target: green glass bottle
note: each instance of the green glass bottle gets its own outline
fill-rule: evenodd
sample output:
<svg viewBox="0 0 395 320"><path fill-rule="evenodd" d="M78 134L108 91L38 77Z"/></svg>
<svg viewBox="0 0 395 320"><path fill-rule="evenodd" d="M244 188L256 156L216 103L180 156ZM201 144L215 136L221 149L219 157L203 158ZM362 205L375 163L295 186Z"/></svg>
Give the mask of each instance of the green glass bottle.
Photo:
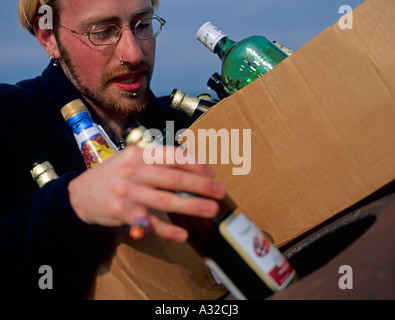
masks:
<svg viewBox="0 0 395 320"><path fill-rule="evenodd" d="M252 36L236 42L228 38L226 34L210 22L206 22L197 32L197 39L201 42L214 53L218 55L222 62L221 77L223 83L226 89L232 94L244 87L275 67L279 63L287 57L288 55L265 37L261 36Z"/></svg>

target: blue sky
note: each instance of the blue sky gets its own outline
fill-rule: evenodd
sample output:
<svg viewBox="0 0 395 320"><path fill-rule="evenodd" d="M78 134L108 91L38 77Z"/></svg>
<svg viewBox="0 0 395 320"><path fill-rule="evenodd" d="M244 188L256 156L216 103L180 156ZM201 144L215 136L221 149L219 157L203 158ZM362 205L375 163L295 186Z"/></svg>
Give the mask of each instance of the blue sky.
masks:
<svg viewBox="0 0 395 320"><path fill-rule="evenodd" d="M161 0L158 14L168 21L157 41L157 57L152 86L153 91L159 96L170 94L173 89L177 88L196 95L204 92L208 92L206 83L211 74L220 71L221 64L219 58L202 45L196 38L196 34L200 26L209 20L221 29L232 39L236 41L252 35L262 35L271 40L275 40L294 50L298 49L322 31L335 23L342 15L338 9L343 5L348 5L354 8L363 2L362 0L207 0ZM18 24L17 17L18 0L0 0L0 30L1 40L0 55L0 82L12 83L39 75L48 63L48 58L36 39L27 32L22 30Z"/></svg>

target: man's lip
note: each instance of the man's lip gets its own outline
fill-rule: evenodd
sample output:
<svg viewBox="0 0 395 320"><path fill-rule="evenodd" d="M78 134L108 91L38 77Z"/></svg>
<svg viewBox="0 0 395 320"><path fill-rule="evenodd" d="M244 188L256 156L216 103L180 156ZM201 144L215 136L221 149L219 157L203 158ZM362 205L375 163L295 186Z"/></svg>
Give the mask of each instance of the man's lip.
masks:
<svg viewBox="0 0 395 320"><path fill-rule="evenodd" d="M139 78L143 73L143 71L139 71L141 72L130 73L119 75L115 77L114 77L109 81L114 82L119 82L126 81L132 79L135 81L135 80L139 79Z"/></svg>
<svg viewBox="0 0 395 320"><path fill-rule="evenodd" d="M143 72L139 72L135 73L129 73L117 76L113 78L110 82L123 91L131 91L135 92L139 91L142 87L144 82L144 77L145 73ZM129 80L132 82L128 83L123 82Z"/></svg>

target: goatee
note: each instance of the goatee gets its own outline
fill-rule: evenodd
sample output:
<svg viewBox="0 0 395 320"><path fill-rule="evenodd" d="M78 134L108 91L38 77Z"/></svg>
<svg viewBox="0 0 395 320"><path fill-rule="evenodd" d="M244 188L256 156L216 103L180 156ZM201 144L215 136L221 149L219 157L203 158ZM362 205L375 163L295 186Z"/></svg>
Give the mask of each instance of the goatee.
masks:
<svg viewBox="0 0 395 320"><path fill-rule="evenodd" d="M59 43L59 48L62 59L69 72L69 77L73 83L82 94L87 99L111 113L113 113L125 118L129 118L144 111L148 102L150 91L150 83L152 72L152 67L143 62L138 67L134 67L127 63L104 71L101 81L101 86L93 90L88 88L82 83L81 78L75 67L67 50ZM126 73L131 73L137 68L140 70L145 70L145 72L149 77L146 90L137 92L121 92L121 97L127 98L131 103L127 105L119 103L118 99L109 97L104 94L105 88L109 86L109 82L118 75Z"/></svg>

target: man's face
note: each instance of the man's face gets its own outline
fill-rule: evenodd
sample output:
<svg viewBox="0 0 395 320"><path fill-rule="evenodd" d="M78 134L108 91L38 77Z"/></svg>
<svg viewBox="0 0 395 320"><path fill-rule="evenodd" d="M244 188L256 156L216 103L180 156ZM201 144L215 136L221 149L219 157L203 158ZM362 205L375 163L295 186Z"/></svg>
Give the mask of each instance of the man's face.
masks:
<svg viewBox="0 0 395 320"><path fill-rule="evenodd" d="M95 46L90 42L87 36L74 34L63 28L59 28L58 37L58 42L63 62L62 66L66 74L73 83L92 104L101 109L127 117L142 110L146 102L154 65L156 43L155 39L145 40L140 40L134 37L129 27L122 29L120 39L114 45ZM70 0L66 1L61 0L60 24L81 33L88 32L92 26L99 24L115 24L122 27L130 24L134 25L141 19L153 17L153 9L150 0ZM121 56L124 63L122 66L120 60Z"/></svg>

